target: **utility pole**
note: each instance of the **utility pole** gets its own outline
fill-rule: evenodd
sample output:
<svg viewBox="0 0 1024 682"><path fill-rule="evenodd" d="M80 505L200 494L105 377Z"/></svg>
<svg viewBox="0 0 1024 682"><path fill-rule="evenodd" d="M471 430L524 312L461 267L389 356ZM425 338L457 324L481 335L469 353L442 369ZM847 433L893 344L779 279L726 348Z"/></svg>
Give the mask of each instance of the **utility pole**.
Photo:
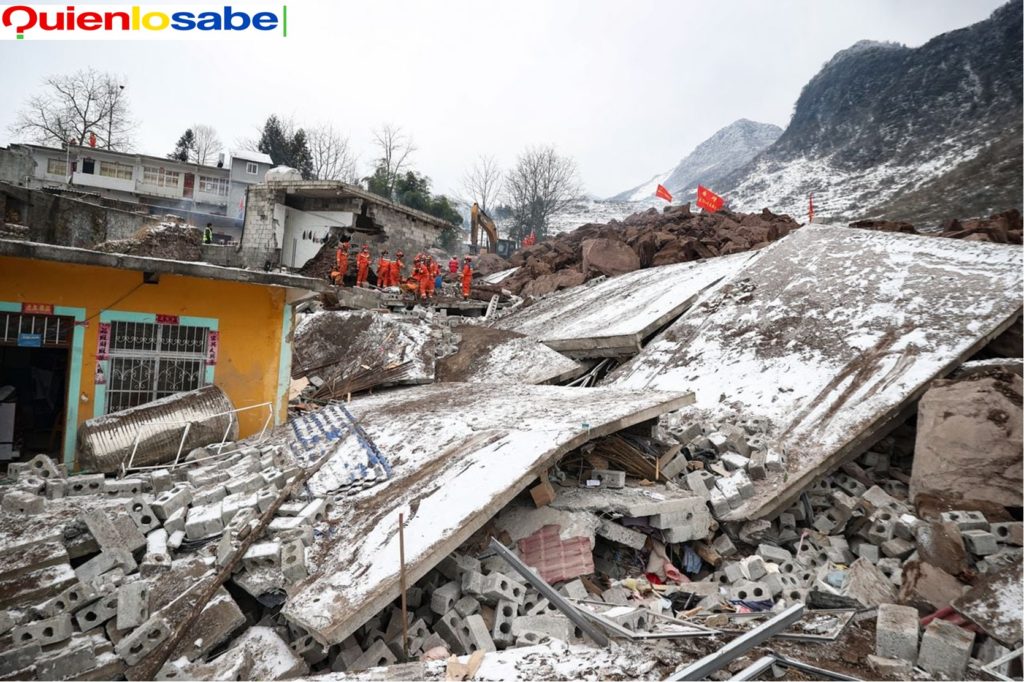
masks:
<svg viewBox="0 0 1024 682"><path fill-rule="evenodd" d="M112 124L115 106L119 97L125 86L119 84L117 92L111 87L108 93L110 100L108 123L107 150L110 150L112 142Z"/></svg>

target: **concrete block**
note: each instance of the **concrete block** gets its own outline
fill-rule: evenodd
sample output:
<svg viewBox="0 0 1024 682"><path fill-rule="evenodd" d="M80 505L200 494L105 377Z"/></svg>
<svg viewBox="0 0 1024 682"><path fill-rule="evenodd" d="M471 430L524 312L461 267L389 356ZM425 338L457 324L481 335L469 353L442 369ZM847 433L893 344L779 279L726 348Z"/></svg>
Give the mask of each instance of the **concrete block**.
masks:
<svg viewBox="0 0 1024 682"><path fill-rule="evenodd" d="M737 550L731 538L726 533L720 533L711 543L713 549L721 556L725 558L735 555Z"/></svg>
<svg viewBox="0 0 1024 682"><path fill-rule="evenodd" d="M732 562L724 565L723 570L726 580L731 584L736 584L746 579L740 562Z"/></svg>
<svg viewBox="0 0 1024 682"><path fill-rule="evenodd" d="M889 679L894 678L901 679L910 676L913 671L913 666L909 661L870 654L866 658L868 667L873 671L879 674L879 679Z"/></svg>
<svg viewBox="0 0 1024 682"><path fill-rule="evenodd" d="M353 672L381 666L389 666L397 663L397 659L393 653L383 640L378 639L372 643L364 653L357 659L352 664L349 670Z"/></svg>
<svg viewBox="0 0 1024 682"><path fill-rule="evenodd" d="M765 467L769 473L781 473L785 471L785 458L781 450L769 447L765 451Z"/></svg>
<svg viewBox="0 0 1024 682"><path fill-rule="evenodd" d="M601 597L605 602L610 604L625 605L629 603L630 592L621 586L613 586L603 591Z"/></svg>
<svg viewBox="0 0 1024 682"><path fill-rule="evenodd" d="M932 675L944 675L947 679L954 680L964 679L973 644L975 633L943 620L935 619L927 627L922 635L917 665Z"/></svg>
<svg viewBox="0 0 1024 682"><path fill-rule="evenodd" d="M115 548L102 551L96 556L74 569L77 579L83 583L89 583L105 573L115 568L121 568L123 572L130 573L136 569L137 565L131 554L124 550Z"/></svg>
<svg viewBox="0 0 1024 682"><path fill-rule="evenodd" d="M708 500L713 514L717 517L721 517L728 513L732 508L724 494L716 487L708 492Z"/></svg>
<svg viewBox="0 0 1024 682"><path fill-rule="evenodd" d="M0 675L7 676L29 667L38 659L41 653L40 644L31 643L19 646L16 640L13 646L0 649ZM29 679L21 675L13 677L15 679Z"/></svg>
<svg viewBox="0 0 1024 682"><path fill-rule="evenodd" d="M620 525L608 519L602 519L600 524L596 530L597 535L616 543L621 544L634 549L642 549L646 542L647 536L642 533Z"/></svg>
<svg viewBox="0 0 1024 682"><path fill-rule="evenodd" d="M501 573L492 573L484 577L483 590L481 600L485 603L492 605L503 599L515 602L521 602L525 597L526 590L521 584Z"/></svg>
<svg viewBox="0 0 1024 682"><path fill-rule="evenodd" d="M86 604L97 599L97 594L91 586L82 582L76 582L47 603L43 611L44 615L48 617L58 616L62 613L72 613ZM0 628L0 634L11 628ZM8 612L0 612L1 616Z"/></svg>
<svg viewBox="0 0 1024 682"><path fill-rule="evenodd" d="M472 596L466 595L457 600L453 607L460 617L465 618L476 613L480 610L480 602Z"/></svg>
<svg viewBox="0 0 1024 682"><path fill-rule="evenodd" d="M998 552L999 548L996 540L996 536L986 530L974 529L962 530L962 537L969 551L974 554L980 556L986 556Z"/></svg>
<svg viewBox="0 0 1024 682"><path fill-rule="evenodd" d="M464 623L462 618L453 609L443 614L435 623L434 628L435 632L443 638L448 645L449 651L462 655L466 653L466 647L461 634Z"/></svg>
<svg viewBox="0 0 1024 682"><path fill-rule="evenodd" d="M186 536L191 540L203 539L221 533L224 528L219 504L192 506L188 511L185 523Z"/></svg>
<svg viewBox="0 0 1024 682"><path fill-rule="evenodd" d="M105 479L102 492L104 496L109 498L126 497L134 497L144 492L141 480L130 478L125 478L120 480L112 479Z"/></svg>
<svg viewBox="0 0 1024 682"><path fill-rule="evenodd" d="M294 540L281 545L281 552L280 556L282 573L287 580L293 583L305 579L308 575L306 563L306 554L305 547L301 540Z"/></svg>
<svg viewBox="0 0 1024 682"><path fill-rule="evenodd" d="M967 511L959 510L957 511L944 512L940 514L941 521L946 522L954 522L962 531L971 530L989 530L990 525L983 514L977 511Z"/></svg>
<svg viewBox="0 0 1024 682"><path fill-rule="evenodd" d="M750 581L756 581L765 575L766 571L764 560L761 556L756 555L752 555L741 560L740 567L744 578Z"/></svg>
<svg viewBox="0 0 1024 682"><path fill-rule="evenodd" d="M171 532L168 538L168 548L171 550L177 550L181 546L185 539L185 533L184 528Z"/></svg>
<svg viewBox="0 0 1024 682"><path fill-rule="evenodd" d="M856 538L850 541L850 550L857 556L873 563L877 563L880 557L879 547L863 539Z"/></svg>
<svg viewBox="0 0 1024 682"><path fill-rule="evenodd" d="M727 470L731 471L742 470L746 470L749 464L750 459L736 452L728 451L720 455L720 460L725 466Z"/></svg>
<svg viewBox="0 0 1024 682"><path fill-rule="evenodd" d="M588 479L599 481L602 487L617 489L624 488L626 475L624 471L595 469L590 472Z"/></svg>
<svg viewBox="0 0 1024 682"><path fill-rule="evenodd" d="M68 484L66 490L66 495L70 497L94 494L101 494L106 477L102 474L90 474L88 475L76 475L68 478Z"/></svg>
<svg viewBox="0 0 1024 682"><path fill-rule="evenodd" d="M716 480L715 485L726 501L730 509L738 509L743 503L743 497L738 489L737 482L733 477L721 477ZM712 506L715 500L712 497Z"/></svg>
<svg viewBox="0 0 1024 682"><path fill-rule="evenodd" d="M67 480L62 478L57 478L53 479L47 479L45 487L45 495L47 499L61 499L66 496L68 484Z"/></svg>
<svg viewBox="0 0 1024 682"><path fill-rule="evenodd" d="M74 615L75 621L82 632L87 632L92 629L98 627L117 615L118 611L118 594L114 594L102 597L98 600L78 610Z"/></svg>
<svg viewBox="0 0 1024 682"><path fill-rule="evenodd" d="M785 585L782 579L782 575L777 571L769 571L759 580L770 588L769 589L772 596L777 596L781 594L785 588Z"/></svg>
<svg viewBox="0 0 1024 682"><path fill-rule="evenodd" d="M455 604L462 594L462 588L459 582L451 581L435 589L431 595L430 608L436 614L443 615L449 612L453 609ZM482 575L481 577L480 588L482 589Z"/></svg>
<svg viewBox="0 0 1024 682"><path fill-rule="evenodd" d="M760 557L766 561L780 564L792 559L792 554L786 549L772 545L763 543L758 546L757 553Z"/></svg>
<svg viewBox="0 0 1024 682"><path fill-rule="evenodd" d="M257 504L260 514L265 513L272 505L278 496L278 492L276 488L262 488L257 493Z"/></svg>
<svg viewBox="0 0 1024 682"><path fill-rule="evenodd" d="M241 493L255 493L266 484L264 479L256 473L250 473L232 478L226 481L224 485L229 495Z"/></svg>
<svg viewBox="0 0 1024 682"><path fill-rule="evenodd" d="M24 624L13 628L11 638L14 645L20 647L34 644L43 647L69 639L72 635L72 623L70 614L65 613L54 617Z"/></svg>
<svg viewBox="0 0 1024 682"><path fill-rule="evenodd" d="M491 631L491 639L498 648L505 648L514 644L515 638L512 633L512 626L517 614L517 604L507 600L500 600L495 608L495 621L494 626Z"/></svg>
<svg viewBox="0 0 1024 682"><path fill-rule="evenodd" d="M223 485L215 484L194 490L192 504L193 506L200 505L204 506L211 505L216 505L221 502L227 495L227 490Z"/></svg>
<svg viewBox="0 0 1024 682"><path fill-rule="evenodd" d="M880 604L877 609L876 628L876 654L882 657L900 659L914 663L917 657L919 630L919 615L916 608L891 604Z"/></svg>
<svg viewBox="0 0 1024 682"><path fill-rule="evenodd" d="M573 625L566 617L558 615L539 615L537 616L523 616L516 618L512 625L512 635L516 638L517 644L522 636L529 634L537 636L536 640L530 643L539 643L545 636L565 642L570 642L574 633ZM525 641L531 641L528 636Z"/></svg>
<svg viewBox="0 0 1024 682"><path fill-rule="evenodd" d="M329 656L329 650L311 636L307 634L298 638L290 643L289 647L293 654L303 659L307 665L311 666L316 665L324 660ZM378 641L383 644L382 639Z"/></svg>
<svg viewBox="0 0 1024 682"><path fill-rule="evenodd" d="M998 543L1020 546L1024 545L1024 523L1019 522L1008 522L992 523L990 531L996 538Z"/></svg>
<svg viewBox="0 0 1024 682"><path fill-rule="evenodd" d="M263 542L252 544L243 556L243 563L250 570L257 570L261 568L279 568L281 565L281 559L282 547L280 542Z"/></svg>
<svg viewBox="0 0 1024 682"><path fill-rule="evenodd" d="M141 533L146 534L160 526L159 522L150 506L142 496L135 496L126 506L127 512L138 528Z"/></svg>
<svg viewBox="0 0 1024 682"><path fill-rule="evenodd" d="M697 496L709 499L711 492L715 487L715 475L706 470L701 469L687 473L685 478L687 487Z"/></svg>
<svg viewBox="0 0 1024 682"><path fill-rule="evenodd" d="M771 597L771 588L766 584L762 582L741 582L730 587L730 598L735 600L758 601L769 600Z"/></svg>
<svg viewBox="0 0 1024 682"><path fill-rule="evenodd" d="M249 509L255 511L258 507L258 501L255 493L240 492L225 497L221 502L221 517L222 521L226 526L242 509Z"/></svg>
<svg viewBox="0 0 1024 682"><path fill-rule="evenodd" d="M473 614L465 618L462 630L462 636L467 648L467 652L471 654L477 651L482 651L487 652L496 650L496 646L484 621L480 614Z"/></svg>
<svg viewBox="0 0 1024 682"><path fill-rule="evenodd" d="M136 628L149 618L149 598L150 586L147 581L140 580L123 585L118 589L116 601L117 605L117 629L122 631Z"/></svg>
<svg viewBox="0 0 1024 682"><path fill-rule="evenodd" d="M559 589L560 593L568 597L575 599L588 599L588 593L586 588L580 579L577 578L562 585Z"/></svg>
<svg viewBox="0 0 1024 682"><path fill-rule="evenodd" d="M42 514L44 507L44 498L37 495L19 490L11 490L4 495L1 504L3 511L10 514L25 515L31 515Z"/></svg>
<svg viewBox="0 0 1024 682"><path fill-rule="evenodd" d="M192 490L186 484L178 484L169 490L161 492L149 506L158 519L165 521L171 514L188 506L192 501Z"/></svg>
<svg viewBox="0 0 1024 682"><path fill-rule="evenodd" d="M753 484L745 470L737 470L729 477L734 481L741 496L745 499L753 497L755 490Z"/></svg>
<svg viewBox="0 0 1024 682"><path fill-rule="evenodd" d="M441 574L450 580L459 580L461 575L467 572L483 573L483 568L482 563L473 557L458 553L453 553L444 558L436 568Z"/></svg>
<svg viewBox="0 0 1024 682"><path fill-rule="evenodd" d="M91 641L83 639L70 646L66 646L41 658L36 661L36 678L40 680L63 680L75 678L79 675L95 667L97 662L96 655Z"/></svg>
<svg viewBox="0 0 1024 682"><path fill-rule="evenodd" d="M902 538L895 537L883 543L880 548L883 556L901 559L905 559L915 551L916 545Z"/></svg>
<svg viewBox="0 0 1024 682"><path fill-rule="evenodd" d="M684 454L680 452L660 470L666 480L670 480L681 474L685 473L688 461Z"/></svg>

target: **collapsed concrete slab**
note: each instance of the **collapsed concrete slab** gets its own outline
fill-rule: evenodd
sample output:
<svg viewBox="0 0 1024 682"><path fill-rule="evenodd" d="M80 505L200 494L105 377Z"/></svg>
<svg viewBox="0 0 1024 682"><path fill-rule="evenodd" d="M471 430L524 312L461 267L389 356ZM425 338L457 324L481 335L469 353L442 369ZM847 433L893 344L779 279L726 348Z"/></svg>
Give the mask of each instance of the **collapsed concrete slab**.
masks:
<svg viewBox="0 0 1024 682"><path fill-rule="evenodd" d="M935 382L919 402L914 462L910 484L911 499L923 492L939 496L951 504L963 500L983 500L1007 506L1019 506L1022 486L1022 380L1018 374L997 370L986 375L975 375L961 379Z"/></svg>
<svg viewBox="0 0 1024 682"><path fill-rule="evenodd" d="M447 382L490 383L497 384L506 382L529 384L558 383L572 379L583 373L584 366L554 350L536 340L511 331L468 325L455 329L461 337L458 352L437 362L437 380Z"/></svg>
<svg viewBox="0 0 1024 682"><path fill-rule="evenodd" d="M597 280L547 297L496 322L495 327L514 331L535 337L554 349L571 356L592 358L629 356L641 351L641 341L685 311L702 291L737 271L756 254L744 253L735 255L640 270L612 278Z"/></svg>
<svg viewBox="0 0 1024 682"><path fill-rule="evenodd" d="M1022 640L1022 615L1024 611L1024 589L1022 589L1022 565L1019 561L985 578L952 603L954 609L983 629L990 636L1011 649L1020 647Z"/></svg>
<svg viewBox="0 0 1024 682"><path fill-rule="evenodd" d="M339 643L399 595L399 554L398 515L405 514L404 537L407 581L411 583L422 577L530 484L559 457L586 442L679 408L689 397L673 393L517 385L438 384L355 399L348 407L392 465L392 478L372 489L355 493L338 506L330 521L331 531L311 549L316 572L287 602L282 613L324 643ZM311 490L333 490L343 482L335 479L345 468L327 463L309 482ZM343 463L365 456L357 438L344 439L333 456Z"/></svg>
<svg viewBox="0 0 1024 682"><path fill-rule="evenodd" d="M761 418L771 425L768 433L786 453L785 469L757 482L754 495L721 517L726 521L770 517L787 508L802 490L900 424L933 379L947 375L1021 315L1021 247L956 241L815 225L803 228L772 245L705 296L634 359L606 378L605 385L640 390L694 390L697 401L681 415L695 419L719 419L739 414L748 419Z"/></svg>

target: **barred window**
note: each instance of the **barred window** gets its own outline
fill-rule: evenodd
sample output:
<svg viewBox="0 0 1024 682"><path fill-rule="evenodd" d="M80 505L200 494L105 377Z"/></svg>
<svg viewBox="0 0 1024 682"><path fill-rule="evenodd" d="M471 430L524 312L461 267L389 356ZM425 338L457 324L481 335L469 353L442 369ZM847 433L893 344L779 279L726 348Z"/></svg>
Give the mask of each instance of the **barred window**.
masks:
<svg viewBox="0 0 1024 682"><path fill-rule="evenodd" d="M111 325L109 374L106 395L106 413L122 410L177 393L194 390L205 385L207 344L209 329L201 326L171 325L126 321L113 321Z"/></svg>
<svg viewBox="0 0 1024 682"><path fill-rule="evenodd" d="M120 179L129 180L133 179L133 166L117 162L105 161L101 161L99 174L102 176Z"/></svg>

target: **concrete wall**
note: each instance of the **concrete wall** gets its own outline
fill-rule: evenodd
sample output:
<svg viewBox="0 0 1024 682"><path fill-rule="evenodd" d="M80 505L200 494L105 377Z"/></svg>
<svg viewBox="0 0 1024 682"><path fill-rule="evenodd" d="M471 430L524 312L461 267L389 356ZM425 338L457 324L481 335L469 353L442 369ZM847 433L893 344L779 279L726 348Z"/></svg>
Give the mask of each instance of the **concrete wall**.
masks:
<svg viewBox="0 0 1024 682"><path fill-rule="evenodd" d="M36 163L31 153L22 148L6 149L0 148L0 181L17 186L28 186L37 172Z"/></svg>
<svg viewBox="0 0 1024 682"><path fill-rule="evenodd" d="M350 211L326 211L311 213L286 206L285 221L282 249L281 264L293 268L300 268L318 253L326 237L333 231L336 235L339 229L352 227L354 216Z"/></svg>
<svg viewBox="0 0 1024 682"><path fill-rule="evenodd" d="M138 286L142 281L142 273L127 270L0 256L0 303L34 302L83 309L87 320L108 307L113 299L128 294L110 310L150 315L161 314L215 319L220 337L219 354L212 381L224 390L237 407L275 401L281 379L279 369L280 359L291 355L281 353L285 315L286 289L247 283L216 281L176 275L162 275L158 284ZM85 327L83 344L71 352L78 353L81 368L77 394L67 396L77 408L77 424L96 414L97 322L91 322ZM241 436L246 436L258 431L266 417L266 411L252 410L239 414ZM287 401L282 401L274 415L277 424L286 418Z"/></svg>

